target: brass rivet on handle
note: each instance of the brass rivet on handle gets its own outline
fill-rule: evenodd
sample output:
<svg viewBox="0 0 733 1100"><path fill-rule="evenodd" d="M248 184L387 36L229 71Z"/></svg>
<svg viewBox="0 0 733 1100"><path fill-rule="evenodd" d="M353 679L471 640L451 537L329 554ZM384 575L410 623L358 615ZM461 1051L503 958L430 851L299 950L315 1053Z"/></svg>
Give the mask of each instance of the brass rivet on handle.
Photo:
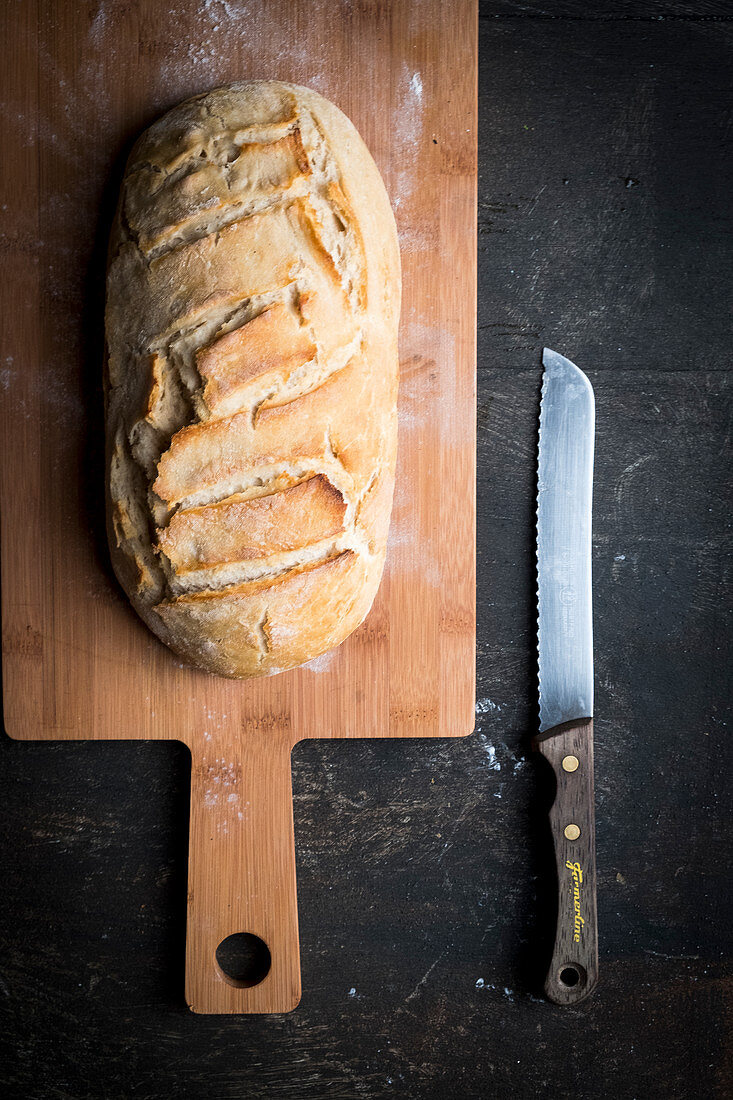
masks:
<svg viewBox="0 0 733 1100"><path fill-rule="evenodd" d="M579 767L579 759L573 755L566 755L562 761L562 766L565 771L571 773L576 771Z"/></svg>
<svg viewBox="0 0 733 1100"><path fill-rule="evenodd" d="M573 841L578 839L580 835L580 828L575 824L570 824L565 827L564 832L565 837L569 840Z"/></svg>

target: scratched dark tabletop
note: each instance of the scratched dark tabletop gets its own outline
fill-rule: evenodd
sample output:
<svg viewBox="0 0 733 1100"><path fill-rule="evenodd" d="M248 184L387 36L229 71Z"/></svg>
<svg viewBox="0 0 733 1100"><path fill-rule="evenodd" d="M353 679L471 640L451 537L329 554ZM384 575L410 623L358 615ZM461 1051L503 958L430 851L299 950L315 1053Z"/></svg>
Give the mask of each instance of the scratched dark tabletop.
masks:
<svg viewBox="0 0 733 1100"><path fill-rule="evenodd" d="M462 742L303 742L293 758L304 999L294 1014L276 1018L191 1016L182 998L189 763L184 748L162 743L24 744L0 740L3 901L0 911L0 1080L6 1100L344 1098L706 1098L732 1095L733 946L730 695L731 651L726 556L730 546L731 154L733 11L725 4L506 3L481 6L479 245L478 705L476 735ZM566 354L586 370L595 388L598 420L594 523L597 809L601 983L592 999L574 1009L553 1008L540 993L552 937L553 867L546 826L547 777L528 749L537 724L533 536L536 428L543 345Z"/></svg>

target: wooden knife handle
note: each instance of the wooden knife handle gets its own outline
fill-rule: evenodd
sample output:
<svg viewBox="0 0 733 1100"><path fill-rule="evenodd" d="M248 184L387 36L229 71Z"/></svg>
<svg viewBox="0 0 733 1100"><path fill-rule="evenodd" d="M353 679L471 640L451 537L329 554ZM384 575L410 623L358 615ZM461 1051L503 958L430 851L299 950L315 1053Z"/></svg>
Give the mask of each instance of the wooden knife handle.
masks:
<svg viewBox="0 0 733 1100"><path fill-rule="evenodd" d="M593 719L583 719L553 727L535 739L535 747L553 767L557 786L555 799L549 814L555 849L558 881L558 919L552 960L545 986L545 993L550 1000L561 1005L574 1005L583 1000L594 988L598 979L598 956L593 759Z"/></svg>
<svg viewBox="0 0 733 1100"><path fill-rule="evenodd" d="M283 1013L295 1008L301 992L291 782L290 741L270 730L247 729L242 736L210 741L211 747L193 746L192 757L186 975L186 998L193 1011L203 1013ZM217 948L232 935L243 933L255 954L256 970L241 980L226 973L218 963Z"/></svg>

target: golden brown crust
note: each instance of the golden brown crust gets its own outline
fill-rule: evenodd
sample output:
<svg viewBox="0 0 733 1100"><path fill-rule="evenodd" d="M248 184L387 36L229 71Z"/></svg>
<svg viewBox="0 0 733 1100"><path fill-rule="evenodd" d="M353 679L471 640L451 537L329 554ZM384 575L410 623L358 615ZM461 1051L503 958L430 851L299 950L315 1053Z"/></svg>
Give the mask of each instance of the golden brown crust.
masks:
<svg viewBox="0 0 733 1100"><path fill-rule="evenodd" d="M289 379L293 371L316 359L317 349L307 328L300 324L292 309L282 301L274 304L240 327L218 338L211 344L196 352L196 367L204 383L203 400L210 415L216 416L225 415L234 400L241 404L246 388L254 383L273 389Z"/></svg>
<svg viewBox="0 0 733 1100"><path fill-rule="evenodd" d="M255 82L216 90L179 105L140 138L129 160L110 248L107 307L107 410L110 544L116 572L136 609L152 629L185 659L221 675L247 677L280 671L309 660L342 641L366 616L381 577L392 496L396 442L397 330L400 291L399 258L393 218L379 173L352 125L333 105L307 89L276 82Z"/></svg>
<svg viewBox="0 0 733 1100"><path fill-rule="evenodd" d="M381 576L383 557L372 557L347 551L322 563L287 573L283 576L231 587L217 592L203 592L182 596L158 605L157 612L176 641L176 650L193 663L229 677L253 676L283 671L303 662L303 655L312 660L345 639L366 617Z"/></svg>
<svg viewBox="0 0 733 1100"><path fill-rule="evenodd" d="M181 175L181 168L151 176L149 170L142 169L132 176L126 191L125 210L126 222L143 253L149 254L237 201L243 206L253 197L274 196L289 189L309 174L310 166L304 152L299 130L295 131L272 143L253 142L241 146L232 160L219 164L211 160L204 149L190 162L185 173ZM150 203L151 191L156 202Z"/></svg>
<svg viewBox="0 0 733 1100"><path fill-rule="evenodd" d="M203 493L218 498L220 486L246 480L251 473L283 462L292 466L306 464L307 469L329 469L334 465L340 466L358 491L366 488L384 447L382 436L383 405L392 396L385 385L385 375L379 371L372 375L360 354L316 389L285 404L263 408L254 425L250 409L222 419L195 423L182 428L173 438L169 448L161 457L153 489L160 498L173 505Z"/></svg>
<svg viewBox="0 0 733 1100"><path fill-rule="evenodd" d="M224 563L242 562L308 546L320 540L334 538L342 532L347 507L342 494L320 473L282 491L259 497L232 496L217 504L177 512L167 527L159 532L159 546L178 574Z"/></svg>

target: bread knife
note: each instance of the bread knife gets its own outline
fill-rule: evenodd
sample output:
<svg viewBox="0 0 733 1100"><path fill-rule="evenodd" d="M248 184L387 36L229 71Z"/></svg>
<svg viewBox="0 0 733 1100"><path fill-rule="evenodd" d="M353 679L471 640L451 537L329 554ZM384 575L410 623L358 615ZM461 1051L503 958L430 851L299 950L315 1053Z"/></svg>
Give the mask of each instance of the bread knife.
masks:
<svg viewBox="0 0 733 1100"><path fill-rule="evenodd" d="M537 537L539 685L540 724L535 746L553 768L557 791L549 814L557 867L558 911L553 953L544 991L550 1000L561 1005L577 1004L590 993L598 981L598 962L593 757L593 676L591 538L595 410L593 389L583 372L565 357L544 348L538 460Z"/></svg>

